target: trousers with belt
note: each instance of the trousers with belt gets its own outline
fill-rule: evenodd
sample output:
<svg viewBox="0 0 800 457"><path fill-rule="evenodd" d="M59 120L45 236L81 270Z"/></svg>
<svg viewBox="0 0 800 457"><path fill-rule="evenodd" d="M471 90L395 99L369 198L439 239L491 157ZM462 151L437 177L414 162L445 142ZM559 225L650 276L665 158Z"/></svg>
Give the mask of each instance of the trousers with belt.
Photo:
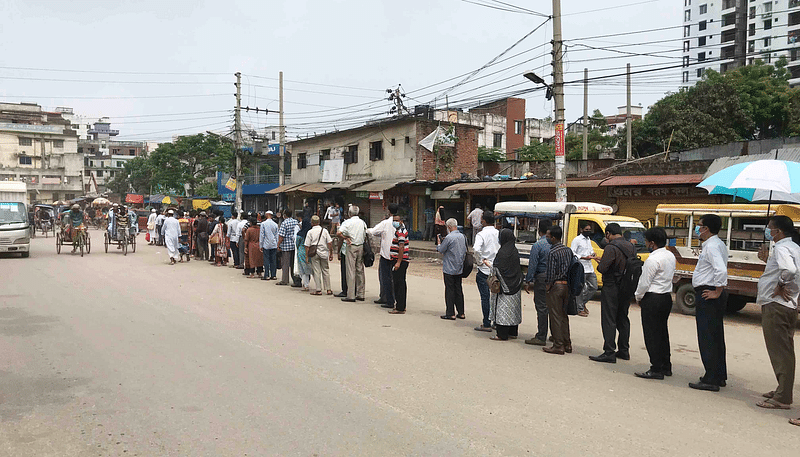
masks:
<svg viewBox="0 0 800 457"><path fill-rule="evenodd" d="M553 347L562 350L571 346L571 341L568 314L566 312L566 307L569 296L568 286L564 280L553 284L547 294L546 298L550 328L554 342Z"/></svg>
<svg viewBox="0 0 800 457"><path fill-rule="evenodd" d="M727 291L723 291L717 299L706 299L702 297L702 292L706 290L712 290L716 288L709 286L695 286L696 322L698 337L698 344L702 362L706 371L701 381L709 384L718 385L727 380L726 352L723 319L727 306Z"/></svg>

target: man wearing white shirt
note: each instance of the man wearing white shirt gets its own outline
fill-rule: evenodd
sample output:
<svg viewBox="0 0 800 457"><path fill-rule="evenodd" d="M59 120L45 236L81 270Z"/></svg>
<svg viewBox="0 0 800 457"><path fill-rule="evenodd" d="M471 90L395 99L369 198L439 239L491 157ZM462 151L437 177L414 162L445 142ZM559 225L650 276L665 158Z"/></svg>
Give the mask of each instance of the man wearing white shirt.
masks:
<svg viewBox="0 0 800 457"><path fill-rule="evenodd" d="M642 266L642 272L634 295L641 308L641 315L645 344L650 360L651 365L649 370L643 373L634 373L638 377L648 379L657 379L662 380L666 376L672 375L668 329L667 323L672 307L672 282L676 266L676 259L672 252L666 249L667 235L663 228L655 227L647 230L644 234L646 245L651 252L648 258Z"/></svg>
<svg viewBox="0 0 800 457"><path fill-rule="evenodd" d="M380 297L374 302L385 308L393 309L395 302L393 291L392 273L393 263L391 259L391 246L396 230L393 226L393 219L399 209L397 204L391 203L389 206L390 215L387 219L383 220L374 227L366 230L369 234L380 239L380 254L378 270L380 289Z"/></svg>
<svg viewBox="0 0 800 457"><path fill-rule="evenodd" d="M477 235L481 230L483 226L482 221L483 210L480 204L475 204L475 207L472 212L470 212L467 218L472 228L471 232L471 238L474 244Z"/></svg>
<svg viewBox="0 0 800 457"><path fill-rule="evenodd" d="M778 384L776 390L763 394L764 400L756 404L760 407L770 409L789 409L792 403L796 363L793 338L798 318L797 306L800 293L800 246L792 239L799 237L790 218L785 216L776 216L771 218L765 231L765 238L775 242L772 254L766 259L767 251L759 252L759 257L767 263L764 272L758 282L757 304L762 305L762 326L766 347ZM795 425L800 425L800 419L789 421Z"/></svg>
<svg viewBox="0 0 800 457"><path fill-rule="evenodd" d="M598 289L597 278L591 261L597 259L592 245L591 238L593 234L593 229L592 224L588 223L583 226L581 235L575 237L570 246L575 255L579 258L584 269L585 283L584 288L580 296L576 297L578 315L582 317L588 317L589 312L585 305Z"/></svg>
<svg viewBox="0 0 800 457"><path fill-rule="evenodd" d="M478 263L478 270L476 274L476 282L481 298L481 304L483 315L483 320L482 324L473 330L488 332L492 332L491 322L489 318L490 312L490 292L487 280L492 272L492 267L496 254L500 248L499 239L499 232L494 226L494 215L489 211L482 213L482 223L483 229L476 234L473 249L475 255Z"/></svg>
<svg viewBox="0 0 800 457"><path fill-rule="evenodd" d="M364 245L366 238L366 224L358 216L360 210L358 206L351 205L348 210L350 218L342 224L337 234L346 244L347 276L348 291L347 296L341 301L349 302L364 301L365 287L365 283L363 257Z"/></svg>
<svg viewBox="0 0 800 457"><path fill-rule="evenodd" d="M692 284L695 290L696 310L696 320L698 336L698 344L702 362L706 371L697 383L688 383L691 388L716 392L726 385L727 373L723 320L727 305L727 294L725 290L727 283L727 269L728 253L727 248L718 236L722 223L721 218L713 214L708 214L701 217L695 229L695 233L702 242L701 251L692 278Z"/></svg>
<svg viewBox="0 0 800 457"><path fill-rule="evenodd" d="M234 261L232 267L230 268L234 268L239 265L239 251L238 247L239 235L236 231L239 223L238 218L238 213L236 210L232 210L230 218L225 222L228 228L227 232L229 235L230 245L230 249L232 253Z"/></svg>

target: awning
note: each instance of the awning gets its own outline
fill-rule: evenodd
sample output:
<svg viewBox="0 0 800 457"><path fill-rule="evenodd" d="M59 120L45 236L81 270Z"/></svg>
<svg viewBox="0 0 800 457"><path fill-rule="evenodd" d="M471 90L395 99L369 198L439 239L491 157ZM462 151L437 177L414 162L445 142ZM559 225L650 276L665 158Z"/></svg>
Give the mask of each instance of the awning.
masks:
<svg viewBox="0 0 800 457"><path fill-rule="evenodd" d="M331 184L326 184L326 189L340 189L349 190L353 188L369 182L373 181L373 179L363 179L360 180L343 181Z"/></svg>
<svg viewBox="0 0 800 457"><path fill-rule="evenodd" d="M696 184L701 182L703 178L703 174L689 174L687 175L655 175L633 176L616 176L605 179L599 186L605 187L628 186L644 186L667 185L690 184Z"/></svg>
<svg viewBox="0 0 800 457"><path fill-rule="evenodd" d="M409 181L404 179L402 180L388 180L374 181L352 189L350 190L354 191L382 192L395 187L400 184Z"/></svg>
<svg viewBox="0 0 800 457"><path fill-rule="evenodd" d="M290 190L292 192L321 193L327 192L326 186L322 183L316 182L314 183L309 183L301 185L300 186Z"/></svg>
<svg viewBox="0 0 800 457"><path fill-rule="evenodd" d="M211 203L209 200L205 199L193 199L192 202L192 208L196 210L198 209L201 210L205 210L211 207Z"/></svg>
<svg viewBox="0 0 800 457"><path fill-rule="evenodd" d="M504 190L521 190L537 188L555 188L555 182L552 180L535 180L492 181L464 183L460 183L449 186L444 189L446 191L473 191ZM599 179L591 180L567 180L567 188L597 188L603 180Z"/></svg>
<svg viewBox="0 0 800 457"><path fill-rule="evenodd" d="M128 193L126 197L125 201L129 203L136 203L143 204L144 202L144 196L142 195L136 194L132 194Z"/></svg>
<svg viewBox="0 0 800 457"><path fill-rule="evenodd" d="M283 193L301 186L305 184L303 183L299 183L301 184L286 184L265 192L266 194L270 194L274 195L276 194Z"/></svg>

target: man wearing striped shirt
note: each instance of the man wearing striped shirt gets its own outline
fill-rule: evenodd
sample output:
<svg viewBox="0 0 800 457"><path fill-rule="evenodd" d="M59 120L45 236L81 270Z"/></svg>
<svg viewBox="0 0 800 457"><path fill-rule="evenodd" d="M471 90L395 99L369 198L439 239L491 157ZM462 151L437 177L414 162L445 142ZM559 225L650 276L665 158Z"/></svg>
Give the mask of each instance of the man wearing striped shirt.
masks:
<svg viewBox="0 0 800 457"><path fill-rule="evenodd" d="M406 309L407 295L406 275L409 263L408 232L400 216L397 215L395 210L393 217L392 227L396 230L391 245L391 271L392 277L393 295L395 303L394 309L389 311L390 314L404 314Z"/></svg>
<svg viewBox="0 0 800 457"><path fill-rule="evenodd" d="M572 352L568 317L566 313L566 306L569 296L567 281L567 275L569 267L574 257L573 251L562 243L563 232L560 226L551 226L546 233L547 239L551 246L547 259L547 267L545 279L545 284L547 291L547 304L550 328L554 341L553 346L542 348L544 352L561 355Z"/></svg>

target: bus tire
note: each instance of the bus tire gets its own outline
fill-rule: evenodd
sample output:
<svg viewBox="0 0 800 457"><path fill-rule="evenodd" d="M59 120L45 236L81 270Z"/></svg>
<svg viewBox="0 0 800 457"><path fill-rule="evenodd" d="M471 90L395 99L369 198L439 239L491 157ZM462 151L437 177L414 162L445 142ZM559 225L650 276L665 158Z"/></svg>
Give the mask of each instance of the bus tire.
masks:
<svg viewBox="0 0 800 457"><path fill-rule="evenodd" d="M695 292L691 283L684 283L677 288L676 295L676 305L678 310L683 314L692 316L696 314L696 307Z"/></svg>
<svg viewBox="0 0 800 457"><path fill-rule="evenodd" d="M727 313L735 313L743 309L747 304L750 300L750 298L746 296L740 295L734 295L732 294L728 296L727 305L726 309Z"/></svg>

